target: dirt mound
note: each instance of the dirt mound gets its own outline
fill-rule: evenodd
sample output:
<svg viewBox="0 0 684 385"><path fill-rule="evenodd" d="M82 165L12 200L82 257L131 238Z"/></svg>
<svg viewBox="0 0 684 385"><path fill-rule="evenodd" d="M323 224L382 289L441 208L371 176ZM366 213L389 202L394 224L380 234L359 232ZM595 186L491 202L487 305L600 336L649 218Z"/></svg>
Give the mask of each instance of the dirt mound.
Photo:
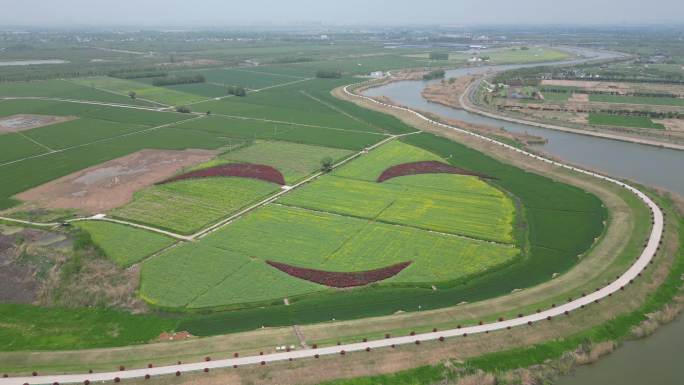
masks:
<svg viewBox="0 0 684 385"><path fill-rule="evenodd" d="M8 117L0 118L0 133L17 132L64 122L76 119L78 117L62 116L39 115L21 114L9 116Z"/></svg>
<svg viewBox="0 0 684 385"><path fill-rule="evenodd" d="M441 173L457 174L461 175L476 176L483 178L494 179L484 174L469 171L443 163L436 161L420 161L418 162L406 163L393 166L387 169L378 177L377 182L380 183L390 179L403 176L420 174Z"/></svg>
<svg viewBox="0 0 684 385"><path fill-rule="evenodd" d="M159 336L157 340L162 342L167 341L178 341L188 339L194 337L192 334L186 331L181 331L179 332L168 333L166 332L162 332Z"/></svg>
<svg viewBox="0 0 684 385"><path fill-rule="evenodd" d="M362 286L389 278L401 272L412 263L411 261L405 262L390 266L374 270L355 272L333 272L297 267L282 263L271 261L267 261L266 263L287 274L298 278L330 287L343 288Z"/></svg>
<svg viewBox="0 0 684 385"><path fill-rule="evenodd" d="M34 203L38 206L53 209L77 209L91 214L104 212L123 205L131 200L134 192L170 177L182 169L208 161L216 155L215 151L201 150L171 151L167 150L143 150L66 176L21 193L16 196L20 200Z"/></svg>
<svg viewBox="0 0 684 385"><path fill-rule="evenodd" d="M162 184L189 179L196 179L216 177L236 177L257 179L282 185L285 185L284 176L276 169L270 166L265 165L242 163L231 163L194 171L187 173L165 180L158 184Z"/></svg>

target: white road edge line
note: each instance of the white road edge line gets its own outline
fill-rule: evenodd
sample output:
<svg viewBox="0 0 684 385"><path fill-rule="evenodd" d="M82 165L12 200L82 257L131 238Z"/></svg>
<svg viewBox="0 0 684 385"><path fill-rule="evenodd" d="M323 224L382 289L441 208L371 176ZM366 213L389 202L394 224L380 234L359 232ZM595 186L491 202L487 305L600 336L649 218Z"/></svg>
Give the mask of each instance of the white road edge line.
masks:
<svg viewBox="0 0 684 385"><path fill-rule="evenodd" d="M344 92L353 97L360 98L386 107L408 112L429 123L460 132L547 163L613 183L633 193L648 205L652 214L653 226L646 246L635 263L616 280L599 290L575 300L539 313L508 320L461 328L371 341L319 348L254 356L241 357L219 360L123 371L86 374L49 375L43 376L2 378L0 385L45 384L57 383L62 384L101 381L111 381L116 378L123 379L143 378L147 376L173 375L177 373L201 371L205 369L230 368L236 366L260 364L329 355L338 355L344 352L354 352L400 345L413 344L417 342L433 341L445 338L470 335L526 325L570 312L600 300L618 291L636 278L650 262L657 252L663 234L664 220L662 211L646 194L628 184L612 178L545 158L466 130L432 120L413 110L380 102L372 98L350 92L349 85L344 87Z"/></svg>

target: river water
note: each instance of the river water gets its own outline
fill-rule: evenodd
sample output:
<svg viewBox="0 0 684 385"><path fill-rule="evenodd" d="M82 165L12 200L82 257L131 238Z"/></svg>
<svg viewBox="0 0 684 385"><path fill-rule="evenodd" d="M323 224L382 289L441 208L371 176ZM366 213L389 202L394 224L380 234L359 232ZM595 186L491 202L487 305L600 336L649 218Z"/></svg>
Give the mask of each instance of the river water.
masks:
<svg viewBox="0 0 684 385"><path fill-rule="evenodd" d="M514 132L525 132L548 139L548 143L535 147L553 156L578 165L605 172L611 175L629 179L646 185L662 187L684 195L684 151L673 150L540 128L486 117L428 102L420 95L428 81L401 81L364 91L367 96L385 96L405 106L468 122L501 127ZM641 340L627 342L617 351L595 364L578 368L572 374L559 379L557 385L607 385L611 384L630 385L684 385L684 367L681 355L684 349L684 318L680 317L676 321L663 327L652 336ZM447 71L448 78L535 65L536 64L465 68ZM612 54L586 51L575 51L586 56L608 58ZM571 62L583 61L578 59Z"/></svg>

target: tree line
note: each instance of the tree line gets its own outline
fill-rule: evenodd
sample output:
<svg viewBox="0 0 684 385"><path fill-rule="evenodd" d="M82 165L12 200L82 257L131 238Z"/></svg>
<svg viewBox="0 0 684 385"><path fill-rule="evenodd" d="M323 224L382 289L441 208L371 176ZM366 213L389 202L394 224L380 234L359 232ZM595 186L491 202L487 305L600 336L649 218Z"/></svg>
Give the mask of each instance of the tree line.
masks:
<svg viewBox="0 0 684 385"><path fill-rule="evenodd" d="M164 86L175 85L190 84L203 83L207 81L204 76L200 74L196 75L188 76L177 76L157 78L153 79L152 85L157 86Z"/></svg>

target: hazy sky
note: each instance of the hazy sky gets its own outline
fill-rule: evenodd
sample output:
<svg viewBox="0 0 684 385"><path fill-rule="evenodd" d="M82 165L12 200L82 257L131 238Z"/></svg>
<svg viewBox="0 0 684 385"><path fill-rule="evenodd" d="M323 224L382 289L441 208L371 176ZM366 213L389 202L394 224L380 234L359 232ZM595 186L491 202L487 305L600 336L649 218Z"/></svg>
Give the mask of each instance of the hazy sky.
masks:
<svg viewBox="0 0 684 385"><path fill-rule="evenodd" d="M401 24L409 23L424 24L429 23L452 24L507 24L533 23L592 24L608 22L612 24L639 23L681 22L684 15L684 0L572 0L568 1L550 0L394 0L390 1L370 0L121 0L0 0L0 27L11 25L53 25L94 26L113 25L159 26L167 25L188 26L224 26L234 24L257 24L261 23L284 24L303 22L322 22L328 24Z"/></svg>

